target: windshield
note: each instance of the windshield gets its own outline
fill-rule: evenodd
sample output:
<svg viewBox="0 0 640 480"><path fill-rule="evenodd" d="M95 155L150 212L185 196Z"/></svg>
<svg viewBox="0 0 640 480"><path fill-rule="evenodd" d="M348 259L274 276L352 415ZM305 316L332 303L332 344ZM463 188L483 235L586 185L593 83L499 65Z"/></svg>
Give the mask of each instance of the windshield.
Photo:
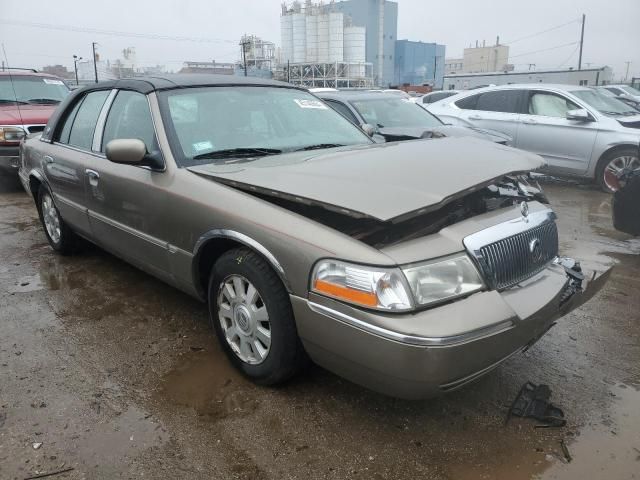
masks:
<svg viewBox="0 0 640 480"><path fill-rule="evenodd" d="M620 86L622 87L618 87L627 93L627 94L635 96L640 96L640 91L630 86Z"/></svg>
<svg viewBox="0 0 640 480"><path fill-rule="evenodd" d="M441 126L442 122L436 117L418 105L406 99L385 97L387 98L381 98L354 100L351 102L367 123L375 126L379 128L392 127L414 127L429 128Z"/></svg>
<svg viewBox="0 0 640 480"><path fill-rule="evenodd" d="M18 102L24 104L56 104L61 102L68 94L70 90L61 80L53 78L35 76L17 75L4 75L0 77L0 104L15 103L17 98Z"/></svg>
<svg viewBox="0 0 640 480"><path fill-rule="evenodd" d="M604 114L613 116L628 115L633 115L638 113L638 112L625 103L615 98L608 96L597 90L578 90L569 92L589 105Z"/></svg>
<svg viewBox="0 0 640 480"><path fill-rule="evenodd" d="M161 105L170 136L177 140L180 150L174 153L182 167L215 162L220 158L239 157L256 157L276 153L318 148L367 144L372 143L371 139L339 114L309 93L295 89L271 87L222 86L171 90L160 94ZM221 156L217 156L216 152L226 152Z"/></svg>

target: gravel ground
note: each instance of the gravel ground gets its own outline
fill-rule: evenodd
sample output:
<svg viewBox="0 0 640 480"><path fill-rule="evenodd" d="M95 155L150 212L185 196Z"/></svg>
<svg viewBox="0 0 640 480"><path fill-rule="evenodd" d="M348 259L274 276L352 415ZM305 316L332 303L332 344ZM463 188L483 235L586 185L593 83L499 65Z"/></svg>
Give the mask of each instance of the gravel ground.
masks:
<svg viewBox="0 0 640 480"><path fill-rule="evenodd" d="M0 479L24 479L35 475L73 469L50 479L176 478L283 479L517 479L640 478L640 241L611 230L610 196L586 187L554 182L546 187L559 219L563 252L584 260L583 264L600 268L617 263L609 283L595 299L561 320L542 340L476 383L444 397L418 402L401 401L375 394L316 367L282 388L263 388L251 384L230 368L209 328L205 306L91 245L72 257L56 256L45 241L32 200L10 179L0 185ZM525 381L549 384L553 402L563 408L569 424L559 429L534 428L537 422L518 418L505 423L508 407ZM564 443L573 461L568 462L560 443Z"/></svg>

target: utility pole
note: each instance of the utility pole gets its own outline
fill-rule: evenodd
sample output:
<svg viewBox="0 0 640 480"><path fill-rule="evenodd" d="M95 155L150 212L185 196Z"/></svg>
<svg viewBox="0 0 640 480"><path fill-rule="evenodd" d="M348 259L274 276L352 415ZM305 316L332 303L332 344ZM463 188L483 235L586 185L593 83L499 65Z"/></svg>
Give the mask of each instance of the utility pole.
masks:
<svg viewBox="0 0 640 480"><path fill-rule="evenodd" d="M95 79L95 83L98 83L97 60L96 57L96 52L95 48L97 44L96 42L92 42L93 59L94 69Z"/></svg>
<svg viewBox="0 0 640 480"><path fill-rule="evenodd" d="M240 44L242 48L242 56L244 68L244 75L246 78L247 74L247 68L246 49L246 45L250 44L252 42L247 41L245 36Z"/></svg>
<svg viewBox="0 0 640 480"><path fill-rule="evenodd" d="M79 84L78 73L77 62L83 59L81 58L83 57L78 57L77 55L73 55L74 62L75 78L77 87Z"/></svg>
<svg viewBox="0 0 640 480"><path fill-rule="evenodd" d="M586 16L587 15L583 14L582 17L581 35L580 42L579 53L579 57L578 70L581 70L582 62L583 48L584 36L584 32Z"/></svg>
<svg viewBox="0 0 640 480"><path fill-rule="evenodd" d="M628 79L628 77L630 65L631 62L629 61L627 61L623 63L627 64L626 65L626 71L624 79L625 83Z"/></svg>
<svg viewBox="0 0 640 480"><path fill-rule="evenodd" d="M290 83L290 60L287 60L287 83Z"/></svg>

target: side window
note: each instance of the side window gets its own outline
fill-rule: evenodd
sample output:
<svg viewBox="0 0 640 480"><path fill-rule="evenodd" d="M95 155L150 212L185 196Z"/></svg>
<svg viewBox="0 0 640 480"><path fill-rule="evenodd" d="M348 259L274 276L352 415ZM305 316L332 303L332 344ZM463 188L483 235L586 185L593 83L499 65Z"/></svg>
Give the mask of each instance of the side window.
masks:
<svg viewBox="0 0 640 480"><path fill-rule="evenodd" d="M519 113L519 103L521 95L521 91L517 90L499 90L497 91L492 91L479 94L475 108L475 110L510 113Z"/></svg>
<svg viewBox="0 0 640 480"><path fill-rule="evenodd" d="M476 108L477 103L479 95L473 95L462 99L455 102L456 106L462 109L467 110L475 110Z"/></svg>
<svg viewBox="0 0 640 480"><path fill-rule="evenodd" d="M101 147L103 153L108 142L114 139L130 138L134 138L142 140L150 153L159 149L156 139L151 114L146 96L140 93L122 90L118 92L111 107L106 122Z"/></svg>
<svg viewBox="0 0 640 480"><path fill-rule="evenodd" d="M80 99L69 113L66 118L64 122L63 127L57 140L61 143L68 144L72 125L76 117L78 111L84 99Z"/></svg>
<svg viewBox="0 0 640 480"><path fill-rule="evenodd" d="M329 100L325 100L331 107L346 118L355 125L360 124L356 118L347 106L340 102Z"/></svg>
<svg viewBox="0 0 640 480"><path fill-rule="evenodd" d="M551 117L565 118L568 111L580 108L574 103L562 96L547 92L532 92L529 98L528 113L532 115L537 115Z"/></svg>
<svg viewBox="0 0 640 480"><path fill-rule="evenodd" d="M69 135L68 144L82 149L91 150L94 133L98 117L106 99L110 92L105 90L103 91L98 91L87 94L77 112Z"/></svg>

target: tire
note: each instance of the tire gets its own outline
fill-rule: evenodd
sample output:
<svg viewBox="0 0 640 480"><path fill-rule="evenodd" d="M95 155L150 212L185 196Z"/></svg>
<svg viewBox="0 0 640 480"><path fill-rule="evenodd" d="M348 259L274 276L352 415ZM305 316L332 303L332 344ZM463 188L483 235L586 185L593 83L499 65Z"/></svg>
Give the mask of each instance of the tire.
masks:
<svg viewBox="0 0 640 480"><path fill-rule="evenodd" d="M53 196L48 188L43 183L39 188L37 196L37 208L40 220L46 237L51 247L57 252L63 255L67 255L73 252L77 245L78 238L72 230L62 218L53 200Z"/></svg>
<svg viewBox="0 0 640 480"><path fill-rule="evenodd" d="M209 278L208 297L210 320L223 349L234 366L253 381L261 385L275 385L287 381L307 365L308 359L298 336L289 296L280 279L268 264L257 254L246 248L239 248L224 253L214 264Z"/></svg>
<svg viewBox="0 0 640 480"><path fill-rule="evenodd" d="M614 171L625 167L633 169L640 169L640 160L638 157L638 149L633 147L626 147L617 149L602 156L598 163L596 171L596 182L602 190L608 193L614 193L623 186L617 180L615 176Z"/></svg>

